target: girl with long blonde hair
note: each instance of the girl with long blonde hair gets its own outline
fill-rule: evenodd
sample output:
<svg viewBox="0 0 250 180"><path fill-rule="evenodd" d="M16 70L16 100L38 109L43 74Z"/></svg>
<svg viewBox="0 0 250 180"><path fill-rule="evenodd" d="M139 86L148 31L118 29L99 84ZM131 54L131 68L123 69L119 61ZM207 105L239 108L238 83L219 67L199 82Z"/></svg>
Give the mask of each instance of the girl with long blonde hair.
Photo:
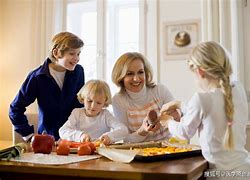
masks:
<svg viewBox="0 0 250 180"><path fill-rule="evenodd" d="M232 70L228 53L219 43L212 41L199 43L191 52L187 62L190 69L195 75L195 79L202 91L194 94L194 95L188 103L185 113L179 123L171 119L168 123L170 133L181 138L190 139L198 131L199 138L203 156L210 164L210 168L214 168L222 170L232 170L236 168L246 170L250 170L250 165L248 157L248 153L245 148L246 140L246 128L248 117L248 107L246 95L243 86L238 82L231 82L230 77ZM167 110L162 108L162 112Z"/></svg>

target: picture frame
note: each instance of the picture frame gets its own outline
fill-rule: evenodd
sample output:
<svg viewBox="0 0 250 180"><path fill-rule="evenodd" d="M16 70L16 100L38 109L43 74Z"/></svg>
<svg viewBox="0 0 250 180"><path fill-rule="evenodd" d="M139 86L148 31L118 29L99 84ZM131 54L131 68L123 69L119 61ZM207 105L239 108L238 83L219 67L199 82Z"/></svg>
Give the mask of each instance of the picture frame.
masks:
<svg viewBox="0 0 250 180"><path fill-rule="evenodd" d="M171 22L165 22L163 25L163 34L164 34L163 38L163 42L164 46L163 45L164 50L164 54L165 60L185 60L191 49L194 47L199 43L201 38L200 21L199 19L194 19L192 20L177 21Z"/></svg>

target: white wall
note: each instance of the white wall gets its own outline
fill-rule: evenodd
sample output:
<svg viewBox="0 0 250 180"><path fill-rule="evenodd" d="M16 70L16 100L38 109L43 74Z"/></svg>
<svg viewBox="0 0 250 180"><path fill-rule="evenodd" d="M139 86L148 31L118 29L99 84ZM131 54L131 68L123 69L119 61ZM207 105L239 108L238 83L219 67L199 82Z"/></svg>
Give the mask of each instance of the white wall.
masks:
<svg viewBox="0 0 250 180"><path fill-rule="evenodd" d="M185 59L175 60L170 60L165 58L164 53L164 48L163 44L165 43L164 34L164 28L163 24L168 22L179 21L187 20L200 19L201 15L200 9L201 5L199 0L160 0L159 11L159 25L160 29L159 34L159 47L160 51L159 53L160 61L158 62L159 74L159 81L167 85L174 95L176 99L178 99L184 102L188 100L195 91L196 87L193 81L193 78L187 67Z"/></svg>
<svg viewBox="0 0 250 180"><path fill-rule="evenodd" d="M35 67L35 61L32 57L32 45L30 37L32 33L31 14L31 10L32 8L29 1L22 1L22 3L18 0L7 0L3 1L1 0L1 8L0 25L1 29L0 34L1 47L0 74L0 88L1 86L0 95L0 140L11 140L11 131L12 127L8 115L9 105L15 96L20 87L28 72Z"/></svg>

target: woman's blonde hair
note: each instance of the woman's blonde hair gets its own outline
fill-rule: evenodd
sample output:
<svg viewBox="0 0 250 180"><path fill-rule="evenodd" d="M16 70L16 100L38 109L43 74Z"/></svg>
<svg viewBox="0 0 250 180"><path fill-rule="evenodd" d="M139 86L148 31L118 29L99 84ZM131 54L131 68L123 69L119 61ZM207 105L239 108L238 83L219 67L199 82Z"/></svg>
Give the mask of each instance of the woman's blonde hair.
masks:
<svg viewBox="0 0 250 180"><path fill-rule="evenodd" d="M146 79L146 86L149 87L154 87L155 85L154 81L153 83L152 70L151 66L145 57L141 54L137 52L128 52L119 57L114 66L112 72L112 79L113 83L120 87L120 93L124 92L125 90L124 82L123 81L125 76L126 76L128 68L132 61L139 59L141 60L144 66L144 68Z"/></svg>
<svg viewBox="0 0 250 180"><path fill-rule="evenodd" d="M106 99L105 102L104 106L106 107L110 105L111 103L111 94L110 89L108 85L105 81L97 80L90 80L83 86L77 94L77 97L80 103L84 104L84 99L92 95L100 94L104 94Z"/></svg>
<svg viewBox="0 0 250 180"><path fill-rule="evenodd" d="M226 148L233 149L234 147L233 137L232 126L234 111L234 107L232 99L232 87L230 83L230 76L232 73L232 69L227 51L219 44L213 41L209 41L207 42L203 42L199 44L192 50L188 59L188 63L191 70L199 68L205 72L208 76L218 81L224 95L225 111L227 119L227 128L224 139L224 145Z"/></svg>
<svg viewBox="0 0 250 180"><path fill-rule="evenodd" d="M56 49L61 53L61 56L63 56L65 52L71 49L77 49L83 47L84 44L82 40L77 36L72 33L68 32L60 32L53 37L52 41L52 45L51 49L49 53L49 58L50 58L52 62L56 62L56 59L53 54L53 50Z"/></svg>

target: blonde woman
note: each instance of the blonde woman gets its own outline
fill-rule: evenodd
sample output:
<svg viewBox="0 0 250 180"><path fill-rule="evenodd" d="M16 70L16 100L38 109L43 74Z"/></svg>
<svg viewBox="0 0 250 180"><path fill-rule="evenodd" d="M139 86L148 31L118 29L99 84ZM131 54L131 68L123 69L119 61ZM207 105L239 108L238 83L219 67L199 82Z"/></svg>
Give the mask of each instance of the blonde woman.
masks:
<svg viewBox="0 0 250 180"><path fill-rule="evenodd" d="M168 126L171 133L181 138L190 139L198 129L200 144L202 149L202 153L205 158L210 164L210 168L221 170L234 170L237 169L246 170L250 171L250 166L248 157L248 153L245 148L246 140L246 128L248 116L248 107L246 95L243 86L238 82L230 82L230 76L232 73L232 69L228 55L223 47L219 44L212 41L199 43L192 51L188 60L188 65L195 77L195 79L202 91L195 93L189 102L184 115L179 122L172 120L169 121ZM216 175L218 178L224 174L220 171L221 174Z"/></svg>
<svg viewBox="0 0 250 180"><path fill-rule="evenodd" d="M57 141L59 138L58 130L66 121L71 112L74 108L83 106L78 101L76 95L77 93L84 84L84 71L82 66L78 65L80 59L79 56L82 48L84 44L82 40L74 34L67 32L60 32L53 37L51 44L52 44L49 56L41 66L31 71L22 85L18 93L13 101L10 105L9 116L15 129L15 131L21 135L25 141L30 142L34 132L34 127L29 125L27 118L25 114L26 108L36 100L38 105L39 112L38 133L40 134L44 132L54 136Z"/></svg>
<svg viewBox="0 0 250 180"><path fill-rule="evenodd" d="M115 84L120 88L120 92L114 95L112 103L115 117L128 127L129 133L125 140L127 142L139 142L155 140L159 140L170 137L166 127L163 127L159 122L155 124L148 124L146 120L147 120L147 115L150 110L155 110L159 116L159 112L162 107L162 105L174 99L168 88L160 84L156 85L153 81L151 66L143 55L139 53L135 52L129 52L124 54L118 59L113 68L112 75L112 79Z"/></svg>
<svg viewBox="0 0 250 180"><path fill-rule="evenodd" d="M80 90L77 95L80 103L84 104L84 108L77 108L73 110L67 121L59 130L60 137L63 139L79 142L92 141L99 139L106 145L110 144L123 139L127 135L128 131L126 127L121 123L115 119L111 113L106 109L111 103L111 96L110 89L107 83L103 81L99 80L90 80Z"/></svg>

